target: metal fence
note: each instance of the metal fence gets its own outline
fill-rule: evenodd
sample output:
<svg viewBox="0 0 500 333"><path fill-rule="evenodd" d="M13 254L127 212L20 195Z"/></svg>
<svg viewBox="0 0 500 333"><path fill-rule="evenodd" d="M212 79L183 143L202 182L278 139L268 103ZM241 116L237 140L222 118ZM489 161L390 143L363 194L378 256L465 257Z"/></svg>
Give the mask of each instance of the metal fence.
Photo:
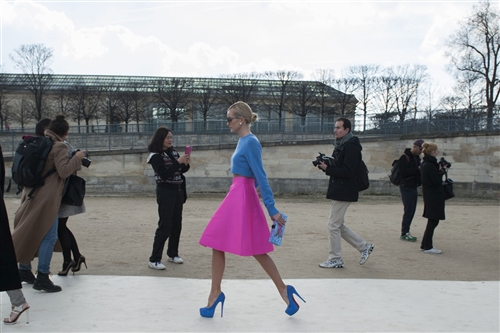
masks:
<svg viewBox="0 0 500 333"><path fill-rule="evenodd" d="M174 135L174 146L190 145L197 146L206 146L235 144L239 138L235 135L230 133L225 121L219 120L211 120L206 122L200 121L192 121L172 123L168 121L140 124L129 124L126 128L123 124L114 125L71 126L68 140L73 146L90 151L100 151L124 149L145 149L155 130L160 126L165 126L171 129ZM360 137L390 137L412 134L449 133L500 130L500 118L489 119L484 118L464 119L413 119L402 122L390 121L379 121L376 126L372 122L363 130L363 120L356 117L353 126L353 133ZM272 120L260 120L252 125L252 132L258 135L261 142L280 142L321 140L333 138L334 120L307 119L306 121L298 121L294 119ZM24 134L34 134L34 127L22 129L12 129L0 133L0 143L5 154L13 153Z"/></svg>

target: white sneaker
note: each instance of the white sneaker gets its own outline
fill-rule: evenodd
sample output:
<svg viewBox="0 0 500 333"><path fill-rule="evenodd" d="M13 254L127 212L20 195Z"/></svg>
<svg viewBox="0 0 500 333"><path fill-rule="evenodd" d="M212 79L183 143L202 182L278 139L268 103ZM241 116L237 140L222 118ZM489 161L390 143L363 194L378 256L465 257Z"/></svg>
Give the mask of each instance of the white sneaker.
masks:
<svg viewBox="0 0 500 333"><path fill-rule="evenodd" d="M152 269L161 270L167 269L166 268L166 266L161 262L149 262L148 267Z"/></svg>
<svg viewBox="0 0 500 333"><path fill-rule="evenodd" d="M181 257L177 256L175 257L169 257L168 260L170 262L178 264L182 264L183 263L183 259Z"/></svg>
<svg viewBox="0 0 500 333"><path fill-rule="evenodd" d="M344 266L344 264L342 258L332 261L330 260L326 260L325 262L319 264L320 267L325 268L343 268Z"/></svg>
<svg viewBox="0 0 500 333"><path fill-rule="evenodd" d="M374 248L374 244L368 243L365 249L366 250L363 250L361 254L360 265L363 265L368 259Z"/></svg>
<svg viewBox="0 0 500 333"><path fill-rule="evenodd" d="M425 253L432 254L441 254L442 252L442 251L433 247L434 248L428 249L430 250L426 250L422 251Z"/></svg>

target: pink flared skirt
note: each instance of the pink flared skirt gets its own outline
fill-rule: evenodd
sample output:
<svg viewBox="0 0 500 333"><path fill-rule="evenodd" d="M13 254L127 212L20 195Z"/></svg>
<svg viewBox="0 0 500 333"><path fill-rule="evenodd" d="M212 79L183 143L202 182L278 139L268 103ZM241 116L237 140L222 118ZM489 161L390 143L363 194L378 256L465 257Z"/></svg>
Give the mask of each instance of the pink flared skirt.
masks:
<svg viewBox="0 0 500 333"><path fill-rule="evenodd" d="M274 247L269 241L270 231L267 220L258 196L253 178L239 177L234 177L230 189L228 193L212 217L201 237L199 243L204 246L221 251L231 253L242 256L250 256L268 253L273 251Z"/></svg>

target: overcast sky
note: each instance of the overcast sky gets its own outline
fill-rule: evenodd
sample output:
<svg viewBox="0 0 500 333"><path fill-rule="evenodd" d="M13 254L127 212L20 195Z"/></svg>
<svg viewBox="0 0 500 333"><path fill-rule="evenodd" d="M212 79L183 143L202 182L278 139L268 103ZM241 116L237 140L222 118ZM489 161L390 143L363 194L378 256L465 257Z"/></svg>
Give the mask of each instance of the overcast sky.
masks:
<svg viewBox="0 0 500 333"><path fill-rule="evenodd" d="M57 74L76 74L216 77L223 74L284 69L301 71L308 80L314 70L320 68L334 69L336 75L341 76L341 70L347 66L374 64L385 66L408 64L426 65L435 83L439 85L450 84L450 76L446 73L445 42L449 35L457 29L459 20L469 16L476 1L230 1L10 1L0 0L1 29L0 60L4 72L11 73L19 72L8 57L19 45L41 43L53 49L52 71Z"/></svg>

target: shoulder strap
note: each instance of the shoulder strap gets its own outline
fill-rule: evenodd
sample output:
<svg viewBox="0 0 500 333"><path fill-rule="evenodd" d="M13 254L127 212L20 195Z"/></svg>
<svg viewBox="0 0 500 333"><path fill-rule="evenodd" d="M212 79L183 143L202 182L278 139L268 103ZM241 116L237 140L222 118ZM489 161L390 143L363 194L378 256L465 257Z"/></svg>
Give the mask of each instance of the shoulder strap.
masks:
<svg viewBox="0 0 500 333"><path fill-rule="evenodd" d="M28 200L31 199L35 191L44 184L44 181L47 177L56 172L56 168L54 166L53 168L49 169L39 181L32 189L29 193L27 197L28 197Z"/></svg>

